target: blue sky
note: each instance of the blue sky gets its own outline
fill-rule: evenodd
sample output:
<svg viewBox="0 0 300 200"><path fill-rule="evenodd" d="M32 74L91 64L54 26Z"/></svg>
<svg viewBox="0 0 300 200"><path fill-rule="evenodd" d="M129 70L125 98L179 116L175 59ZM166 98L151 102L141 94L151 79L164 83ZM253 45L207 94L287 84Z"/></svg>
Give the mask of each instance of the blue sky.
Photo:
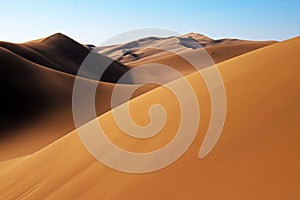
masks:
<svg viewBox="0 0 300 200"><path fill-rule="evenodd" d="M63 0L41 1L34 0L22 1L0 1L0 17L1 23L0 40L15 42L21 42L43 37L59 32L66 34L82 43L100 44L107 39L117 34L127 31L143 28L156 28L167 29L182 33L195 32L201 33L213 38L225 38L223 37L261 40L270 39L283 40L300 35L300 0L273 1L269 0L255 0L244 2L245 1L226 0L205 1L197 0L150 0L146 1L130 0L103 0L95 1L87 0L83 1L75 0Z"/></svg>

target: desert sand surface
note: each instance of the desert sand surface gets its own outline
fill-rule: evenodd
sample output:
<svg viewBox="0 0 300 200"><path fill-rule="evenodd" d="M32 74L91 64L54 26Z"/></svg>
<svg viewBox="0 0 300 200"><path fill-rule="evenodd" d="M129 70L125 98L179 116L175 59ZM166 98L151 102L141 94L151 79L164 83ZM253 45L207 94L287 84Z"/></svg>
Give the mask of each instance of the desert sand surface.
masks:
<svg viewBox="0 0 300 200"><path fill-rule="evenodd" d="M227 96L227 114L224 128L221 136L217 144L211 153L203 159L198 159L198 153L208 126L210 115L210 99L205 83L198 73L189 74L185 77L192 85L199 101L201 109L201 119L196 137L192 145L181 158L171 165L158 171L146 174L130 174L117 171L103 165L90 155L82 144L75 130L37 152L19 161L13 162L7 171L0 171L0 199L250 199L299 199L300 174L299 170L300 140L300 128L299 124L300 112L300 67L300 60L298 54L300 47L300 37L288 40L258 49L222 62L217 65L223 77ZM148 109L154 103L161 103L168 114L166 124L159 134L145 141L134 139L124 134L116 125L113 119L111 110L96 119L102 125L111 141L125 149L136 152L145 152L157 149L170 141L176 132L176 125L180 120L180 112L177 99L163 86L152 90L129 101L130 113L139 125L149 124ZM182 78L169 83L180 87ZM202 70L210 70L213 68L209 67ZM89 128L90 123L84 125Z"/></svg>
<svg viewBox="0 0 300 200"><path fill-rule="evenodd" d="M1 65L0 72L2 91L8 95L1 99L2 111L0 115L0 138L0 161L14 158L31 154L51 143L75 128L72 113L72 93L75 77L82 62L89 53L90 49L65 35L59 33L40 39L20 44L5 42L0 42ZM169 65L184 75L191 73L195 71L186 61L176 54L165 51L158 56L156 50L147 52L147 48L143 49L144 45L159 46L188 55L197 54L203 50L202 46L220 46L221 57L213 58L215 62L219 59L223 60L239 54L253 50L256 44L260 47L274 43L272 42L250 42L240 40L226 39L218 42L200 34L189 34L181 36L181 41L185 46L175 45L179 38L147 38L131 42L140 46L140 50L145 57L136 61L129 62L124 65L101 54L96 54L100 61L110 60L111 64L103 75L99 84L96 95L96 110L98 116L111 109L111 94L119 78L131 68L148 63L149 61ZM153 77L164 82L175 79L168 74L162 73L151 69L145 72L131 75L131 79L127 84L117 85L124 90L124 94L133 87L132 84L142 83L146 78ZM133 98L156 87L158 85L145 85L133 94ZM93 71L88 71L81 75L89 82L93 77ZM236 54L232 54L232 48L228 49L222 44L235 45ZM127 49L130 44L125 44L117 48ZM204 68L212 63L207 64L203 63ZM111 50L115 52L116 46Z"/></svg>

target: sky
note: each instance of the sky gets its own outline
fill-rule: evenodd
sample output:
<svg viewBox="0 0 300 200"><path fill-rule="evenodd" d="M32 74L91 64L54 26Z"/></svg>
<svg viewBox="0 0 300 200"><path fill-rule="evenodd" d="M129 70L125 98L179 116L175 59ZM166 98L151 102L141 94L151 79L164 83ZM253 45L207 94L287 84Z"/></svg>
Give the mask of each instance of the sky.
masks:
<svg viewBox="0 0 300 200"><path fill-rule="evenodd" d="M282 1L270 0L253 0L249 1L223 0L159 0L97 0L94 1L90 0L62 0L42 1L38 0L16 1L15 0L5 1L0 0L0 41L23 42L48 36L55 33L60 32L67 35L81 43L99 45L111 37L121 33L137 29L148 28L156 28L169 30L184 34L191 32L195 32L200 33L215 39L224 38L236 38L258 40L283 40L300 35L300 0L286 0Z"/></svg>

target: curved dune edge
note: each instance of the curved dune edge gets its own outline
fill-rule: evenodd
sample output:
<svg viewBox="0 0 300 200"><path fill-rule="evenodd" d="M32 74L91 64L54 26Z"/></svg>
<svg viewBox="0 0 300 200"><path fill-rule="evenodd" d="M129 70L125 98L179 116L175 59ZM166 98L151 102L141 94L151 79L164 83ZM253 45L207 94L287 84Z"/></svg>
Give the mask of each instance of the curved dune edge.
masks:
<svg viewBox="0 0 300 200"><path fill-rule="evenodd" d="M221 63L218 66L224 79L228 101L227 116L224 129L220 139L210 155L202 160L197 159L198 152L208 123L209 111L204 108L204 119L194 142L189 150L174 164L162 170L149 174L135 175L118 172L104 166L95 160L85 149L74 131L11 168L6 173L1 175L0 184L0 199L15 199L19 198L30 199L72 199L76 198L87 199L99 198L104 199L185 199L295 199L299 197L300 174L299 170L300 140L299 124L300 102L300 60L298 54L300 47L300 37L257 50ZM168 95L164 89L158 88L135 99L131 103L137 108L141 108L146 104L154 99L168 102L168 111L176 110L176 104L163 98ZM195 88L197 96L201 104L208 105L208 93L196 88L205 88L203 81L195 73L187 76ZM111 131L117 131L112 122L110 113L106 113L99 118L100 123L106 124ZM143 114L137 109L133 113L137 118ZM127 149L135 145L134 141L126 143ZM153 148L157 142L152 142L147 148ZM169 120L176 121L176 112ZM139 123L144 123L148 121L144 116ZM160 139L167 142L167 136Z"/></svg>

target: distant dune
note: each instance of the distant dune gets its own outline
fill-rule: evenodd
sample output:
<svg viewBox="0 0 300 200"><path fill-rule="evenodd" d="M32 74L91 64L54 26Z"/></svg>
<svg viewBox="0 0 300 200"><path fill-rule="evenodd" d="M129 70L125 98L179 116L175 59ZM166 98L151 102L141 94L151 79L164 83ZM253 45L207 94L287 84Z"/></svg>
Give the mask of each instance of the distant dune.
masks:
<svg viewBox="0 0 300 200"><path fill-rule="evenodd" d="M184 75L195 72L197 70L187 64L183 64L185 56L190 57L201 56L202 63L201 64L201 69L226 60L246 53L262 47L276 43L276 41L250 41L234 39L223 39L215 40L203 35L195 33L190 33L177 37L172 37L164 38L152 37L144 38L124 44L99 47L95 47L94 50L126 65L131 68L133 68L147 64L153 65L153 67L146 69L141 72L137 71L133 71L131 74L132 83L140 84L144 83L144 80L156 80L159 82L166 83L177 78L173 76L167 71L161 70L152 64L155 63L159 63L173 68L177 71Z"/></svg>
<svg viewBox="0 0 300 200"><path fill-rule="evenodd" d="M292 39L254 50L274 42L262 43L254 43L231 41L219 41L222 45L210 46L208 41L205 48L210 49L219 61L236 55L241 55L222 62L217 65L222 75L227 95L227 113L224 130L217 144L213 150L205 159L199 160L197 156L210 119L210 105L209 94L202 78L196 72L186 76L194 89L201 107L201 122L194 142L188 151L178 160L169 167L152 173L135 175L116 171L101 164L90 155L82 144L75 130L32 155L3 165L6 170L0 172L0 199L146 199L264 199L299 199L300 174L299 170L300 140L300 127L299 123L300 113L300 59L298 55L300 48L300 37ZM149 107L155 103L163 104L168 114L168 118L164 128L158 135L146 140L138 140L125 135L114 123L111 111L96 118L107 132L107 136L116 144L125 149L137 152L145 152L157 149L167 143L174 136L180 117L178 103L174 97L165 87L161 86L129 101L131 115L141 124L149 123L148 112ZM34 73L33 77L41 79L39 83L45 83L46 87L42 84L35 84L33 91L39 91L56 95L70 95L67 89L57 90L60 86L71 87L72 77L61 72L53 71L27 61L6 50L1 50L1 58L19 63L27 77ZM153 58L160 59L167 63L174 62L173 57ZM20 76L22 87L26 86L27 81ZM180 86L181 78L171 83ZM141 59L134 62L146 62L146 57ZM53 82L54 78L63 82ZM208 40L200 36L199 40ZM240 54L254 49L246 54ZM208 66L205 70L213 69ZM106 91L110 91L108 85Z"/></svg>
<svg viewBox="0 0 300 200"><path fill-rule="evenodd" d="M102 54L112 58L130 66L135 66L155 61L158 59L162 59L169 54L169 52L161 51L162 46L164 50L171 50L179 53L180 52L198 49L205 48L216 64L228 59L248 52L274 43L277 41L252 41L233 39L224 39L214 40L206 36L196 33L189 33L179 37L159 38L155 37L151 37L145 38L130 42L126 44L114 45L110 46L96 47L95 50ZM146 48L151 47L153 48Z"/></svg>

